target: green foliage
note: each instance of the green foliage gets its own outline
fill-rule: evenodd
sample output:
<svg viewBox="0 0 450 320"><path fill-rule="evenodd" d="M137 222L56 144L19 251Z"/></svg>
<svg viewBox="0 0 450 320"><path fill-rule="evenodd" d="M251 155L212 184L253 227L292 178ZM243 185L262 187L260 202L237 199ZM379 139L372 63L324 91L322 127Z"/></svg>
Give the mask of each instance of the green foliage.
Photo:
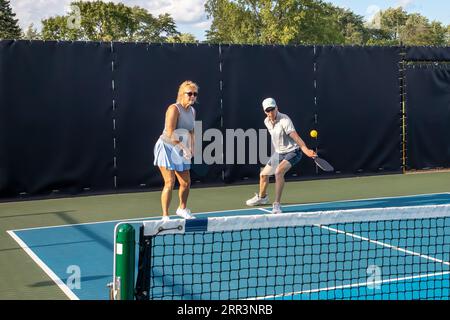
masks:
<svg viewBox="0 0 450 320"><path fill-rule="evenodd" d="M12 11L9 0L0 0L0 39L21 39L21 30L18 25L18 21L15 17L15 13Z"/></svg>
<svg viewBox="0 0 450 320"><path fill-rule="evenodd" d="M22 39L29 40L41 40L41 35L34 26L34 25L32 22L28 27L26 31L24 31L22 35Z"/></svg>
<svg viewBox="0 0 450 320"><path fill-rule="evenodd" d="M430 23L427 18L417 13L409 14L401 8L391 8L381 12L370 22L373 27L379 31L379 33L384 35L379 38L371 38L371 44L390 45L406 45L417 46L434 45L438 46L445 45L448 43L446 38L448 34L445 26L444 26L439 22L434 21Z"/></svg>
<svg viewBox="0 0 450 320"><path fill-rule="evenodd" d="M257 44L380 45L436 45L441 46L450 45L450 25L446 26L436 21L431 22L425 17L417 13L409 14L400 7L380 11L370 22L365 23L362 16L357 15L350 11L320 0L206 0L205 7L206 15L212 19L211 27L206 33L207 43ZM71 3L71 11L65 15L52 17L42 20L43 27L41 33L31 24L26 31L21 32L10 6L9 0L0 0L0 39L14 38L54 40L128 41L183 43L199 43L193 35L178 32L173 18L168 14L153 16L146 10L137 6L129 7L121 3L97 1L75 1Z"/></svg>
<svg viewBox="0 0 450 320"><path fill-rule="evenodd" d="M214 43L223 42L239 44L246 43L254 44L258 43L259 37L258 31L260 22L259 23L257 15L254 11L255 8L244 8L240 0L236 3L225 0L210 0L205 3L205 8L208 18L213 18L212 24L206 35L208 41Z"/></svg>
<svg viewBox="0 0 450 320"><path fill-rule="evenodd" d="M212 43L261 44L327 44L350 45L398 45L402 43L408 45L444 45L449 43L449 29L436 21L429 23L426 18L418 14L409 14L401 8L390 8L377 14L371 22L365 23L362 16L357 15L352 12L318 0L281 0L277 1L265 0L206 0L205 8L208 18L212 18L211 28L207 32L207 41Z"/></svg>
<svg viewBox="0 0 450 320"><path fill-rule="evenodd" d="M177 31L175 23L169 14L160 15L156 18L154 17L144 9L137 7L132 7L133 15L138 27L135 33L132 37L132 41L153 42L164 42L171 38L177 37L181 34Z"/></svg>
<svg viewBox="0 0 450 320"><path fill-rule="evenodd" d="M239 0L235 1L221 0L208 0L204 6L209 18L213 18L211 27L207 34L208 41L215 43L221 42L230 43L271 44L363 44L370 35L364 26L363 18L351 12L317 0L282 0L278 1L262 0Z"/></svg>
<svg viewBox="0 0 450 320"><path fill-rule="evenodd" d="M163 42L169 37L173 37L179 35L174 22L172 18L167 14L154 17L144 9L136 6L132 8L120 3L116 4L111 2L106 3L101 1L89 2L76 1L71 3L71 12L64 16L57 16L42 20L43 27L42 32L42 38L46 40L80 40L103 41L133 41L156 42Z"/></svg>
<svg viewBox="0 0 450 320"><path fill-rule="evenodd" d="M180 35L168 37L166 42L171 43L196 43L200 42L195 38L195 36L189 33L181 33Z"/></svg>
<svg viewBox="0 0 450 320"><path fill-rule="evenodd" d="M413 14L408 17L408 19L402 29L401 34L401 38L402 42L406 45L445 45L446 41L445 37L446 33L445 27L443 27L441 23L434 21L430 24L426 18L417 14Z"/></svg>
<svg viewBox="0 0 450 320"><path fill-rule="evenodd" d="M446 39L446 45L449 46L450 46L450 25L448 25L447 28L445 37Z"/></svg>

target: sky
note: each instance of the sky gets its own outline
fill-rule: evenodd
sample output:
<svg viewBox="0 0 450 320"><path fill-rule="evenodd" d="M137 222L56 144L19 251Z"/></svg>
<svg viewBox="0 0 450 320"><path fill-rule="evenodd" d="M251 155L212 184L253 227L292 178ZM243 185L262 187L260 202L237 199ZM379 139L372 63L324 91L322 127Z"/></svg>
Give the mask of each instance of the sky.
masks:
<svg viewBox="0 0 450 320"><path fill-rule="evenodd" d="M178 31L185 33L191 33L200 41L205 40L205 31L209 29L211 23L207 18L204 8L205 0L109 0L105 2L123 3L128 6L139 6L148 10L151 14L156 16L163 13L169 13L173 18L177 26ZM380 10L384 10L390 7L396 7L401 6L409 13L419 13L428 18L430 21L435 20L439 21L446 25L450 24L450 0L324 0L337 6L349 9L355 13L362 16L368 21ZM66 15L70 10L70 2L74 0L10 0L11 7L19 20L19 24L22 29L26 29L31 23L39 30L41 29L41 19L59 15ZM94 1L92 0L82 0L85 1Z"/></svg>

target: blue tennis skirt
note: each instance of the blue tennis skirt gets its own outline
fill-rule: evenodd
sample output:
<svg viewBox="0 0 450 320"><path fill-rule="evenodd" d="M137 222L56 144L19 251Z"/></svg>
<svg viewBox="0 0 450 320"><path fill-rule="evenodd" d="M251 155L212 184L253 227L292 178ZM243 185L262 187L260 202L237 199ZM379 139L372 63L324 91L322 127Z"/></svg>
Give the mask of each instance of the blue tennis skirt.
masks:
<svg viewBox="0 0 450 320"><path fill-rule="evenodd" d="M186 159L182 155L182 150L168 143L165 143L160 137L155 145L154 150L154 165L160 167L164 167L170 170L181 171L190 170L191 166L191 161Z"/></svg>

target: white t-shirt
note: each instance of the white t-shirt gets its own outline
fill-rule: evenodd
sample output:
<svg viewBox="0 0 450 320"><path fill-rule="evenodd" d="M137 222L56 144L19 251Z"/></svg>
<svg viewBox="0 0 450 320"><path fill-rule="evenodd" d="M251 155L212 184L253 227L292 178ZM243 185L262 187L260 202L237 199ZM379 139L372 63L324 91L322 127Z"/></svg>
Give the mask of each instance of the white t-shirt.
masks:
<svg viewBox="0 0 450 320"><path fill-rule="evenodd" d="M288 135L296 130L291 120L287 115L277 111L277 116L273 125L267 116L264 123L268 130L271 136L272 143L274 146L276 152L281 154L291 152L299 148L295 141Z"/></svg>

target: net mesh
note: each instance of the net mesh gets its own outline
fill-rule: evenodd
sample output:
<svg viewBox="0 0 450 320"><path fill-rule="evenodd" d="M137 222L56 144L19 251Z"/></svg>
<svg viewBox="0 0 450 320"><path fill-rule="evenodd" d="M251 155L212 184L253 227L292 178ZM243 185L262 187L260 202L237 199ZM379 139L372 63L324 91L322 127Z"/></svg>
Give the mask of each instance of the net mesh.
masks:
<svg viewBox="0 0 450 320"><path fill-rule="evenodd" d="M449 299L450 249L450 217L443 217L349 222L324 225L320 224L247 229L242 223L242 229L225 231L202 231L146 236L141 228L139 268L136 288L138 299L206 299L210 300L241 299L292 299L296 300L327 299Z"/></svg>

